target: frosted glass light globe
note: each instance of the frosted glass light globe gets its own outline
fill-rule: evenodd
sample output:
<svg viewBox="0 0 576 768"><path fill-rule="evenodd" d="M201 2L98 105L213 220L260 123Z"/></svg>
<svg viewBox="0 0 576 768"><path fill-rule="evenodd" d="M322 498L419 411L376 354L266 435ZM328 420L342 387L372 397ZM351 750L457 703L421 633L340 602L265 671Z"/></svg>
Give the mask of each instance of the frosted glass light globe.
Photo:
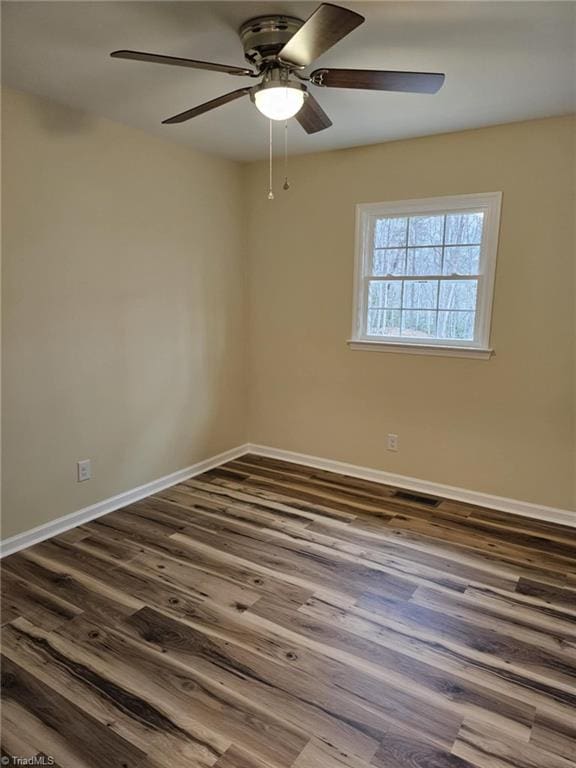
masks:
<svg viewBox="0 0 576 768"><path fill-rule="evenodd" d="M269 119L282 121L293 117L302 107L304 100L304 91L298 88L280 86L275 87L270 87L259 90L254 94L254 99L257 109Z"/></svg>

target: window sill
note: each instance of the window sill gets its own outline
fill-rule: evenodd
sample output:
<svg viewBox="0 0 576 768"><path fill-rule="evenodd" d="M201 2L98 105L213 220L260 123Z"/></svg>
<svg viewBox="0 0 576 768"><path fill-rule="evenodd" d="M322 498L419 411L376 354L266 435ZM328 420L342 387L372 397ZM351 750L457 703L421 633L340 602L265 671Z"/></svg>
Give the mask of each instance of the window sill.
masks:
<svg viewBox="0 0 576 768"><path fill-rule="evenodd" d="M347 342L351 350L387 352L406 354L463 357L481 359L489 359L493 354L493 350L488 348L442 345L430 344L407 343L376 341L368 340L354 339Z"/></svg>

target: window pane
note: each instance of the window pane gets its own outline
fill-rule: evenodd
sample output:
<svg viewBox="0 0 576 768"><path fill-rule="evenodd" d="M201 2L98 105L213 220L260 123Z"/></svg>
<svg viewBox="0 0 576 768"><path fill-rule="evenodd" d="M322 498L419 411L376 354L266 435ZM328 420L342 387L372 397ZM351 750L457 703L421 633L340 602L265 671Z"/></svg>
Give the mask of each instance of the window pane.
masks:
<svg viewBox="0 0 576 768"><path fill-rule="evenodd" d="M370 281L368 303L369 309L377 309L400 308L401 304L402 286L402 281Z"/></svg>
<svg viewBox="0 0 576 768"><path fill-rule="evenodd" d="M434 338L436 335L436 311L426 311L404 310L402 313L402 327L401 336L418 337Z"/></svg>
<svg viewBox="0 0 576 768"><path fill-rule="evenodd" d="M415 249L409 249L407 253L407 262L405 274L412 275L437 275L441 273L442 253L442 248L419 248Z"/></svg>
<svg viewBox="0 0 576 768"><path fill-rule="evenodd" d="M401 275L405 273L405 267L406 253L405 249L376 249L373 254L373 259L372 274L377 275Z"/></svg>
<svg viewBox="0 0 576 768"><path fill-rule="evenodd" d="M437 299L438 281L414 280L416 281L404 281L404 292L402 306L409 309L421 309L436 308L437 304Z"/></svg>
<svg viewBox="0 0 576 768"><path fill-rule="evenodd" d="M481 213L448 214L446 218L446 244L480 244L482 239L483 218L485 214Z"/></svg>
<svg viewBox="0 0 576 768"><path fill-rule="evenodd" d="M479 270L480 250L480 246L461 246L459 247L449 247L445 248L443 273L447 275L458 274L456 275L478 274Z"/></svg>
<svg viewBox="0 0 576 768"><path fill-rule="evenodd" d="M444 309L472 310L476 308L477 284L477 280L465 280L453 281L447 280L441 282L440 287L439 304L439 308Z"/></svg>
<svg viewBox="0 0 576 768"><path fill-rule="evenodd" d="M447 339L473 340L474 336L474 332L475 312L447 311L438 311L438 338Z"/></svg>
<svg viewBox="0 0 576 768"><path fill-rule="evenodd" d="M374 248L380 248L401 247L406 245L407 223L407 218L384 218L376 220L374 232Z"/></svg>
<svg viewBox="0 0 576 768"><path fill-rule="evenodd" d="M441 245L443 241L444 221L444 214L437 216L425 216L411 217L409 224L409 232L408 245L421 246Z"/></svg>
<svg viewBox="0 0 576 768"><path fill-rule="evenodd" d="M400 336L400 310L368 310L367 335L372 336Z"/></svg>

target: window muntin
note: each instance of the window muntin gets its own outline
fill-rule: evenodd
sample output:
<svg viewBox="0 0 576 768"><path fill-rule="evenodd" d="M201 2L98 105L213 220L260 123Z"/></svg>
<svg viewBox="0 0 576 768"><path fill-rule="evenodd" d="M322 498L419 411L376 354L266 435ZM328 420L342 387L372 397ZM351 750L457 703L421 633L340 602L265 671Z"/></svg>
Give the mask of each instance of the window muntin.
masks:
<svg viewBox="0 0 576 768"><path fill-rule="evenodd" d="M354 340L388 343L483 347L488 345L489 326L500 202L500 193L389 204L359 206L357 287Z"/></svg>

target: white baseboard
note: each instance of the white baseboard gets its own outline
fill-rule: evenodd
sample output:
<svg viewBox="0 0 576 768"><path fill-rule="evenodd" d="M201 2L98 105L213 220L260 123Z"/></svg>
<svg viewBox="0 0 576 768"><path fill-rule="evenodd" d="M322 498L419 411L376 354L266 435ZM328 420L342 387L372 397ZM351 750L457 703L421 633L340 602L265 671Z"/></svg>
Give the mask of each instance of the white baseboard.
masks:
<svg viewBox="0 0 576 768"><path fill-rule="evenodd" d="M0 542L0 558L45 540L209 470L248 453L306 465L319 469L454 500L549 522L576 527L576 511L550 507L451 486L333 460L256 444L244 444L156 480L61 517L47 523L6 539Z"/></svg>
<svg viewBox="0 0 576 768"><path fill-rule="evenodd" d="M130 490L91 505L24 532L15 535L0 542L0 557L4 557L52 537L153 494L159 491L202 473L238 457L248 452L249 446L245 444L229 450L185 468Z"/></svg>
<svg viewBox="0 0 576 768"><path fill-rule="evenodd" d="M396 486L434 496L438 496L483 507L554 523L576 527L576 511L539 505L519 500L497 496L410 477L333 460L256 444L249 444L245 447L249 452L267 457L310 466L316 468L388 485Z"/></svg>

